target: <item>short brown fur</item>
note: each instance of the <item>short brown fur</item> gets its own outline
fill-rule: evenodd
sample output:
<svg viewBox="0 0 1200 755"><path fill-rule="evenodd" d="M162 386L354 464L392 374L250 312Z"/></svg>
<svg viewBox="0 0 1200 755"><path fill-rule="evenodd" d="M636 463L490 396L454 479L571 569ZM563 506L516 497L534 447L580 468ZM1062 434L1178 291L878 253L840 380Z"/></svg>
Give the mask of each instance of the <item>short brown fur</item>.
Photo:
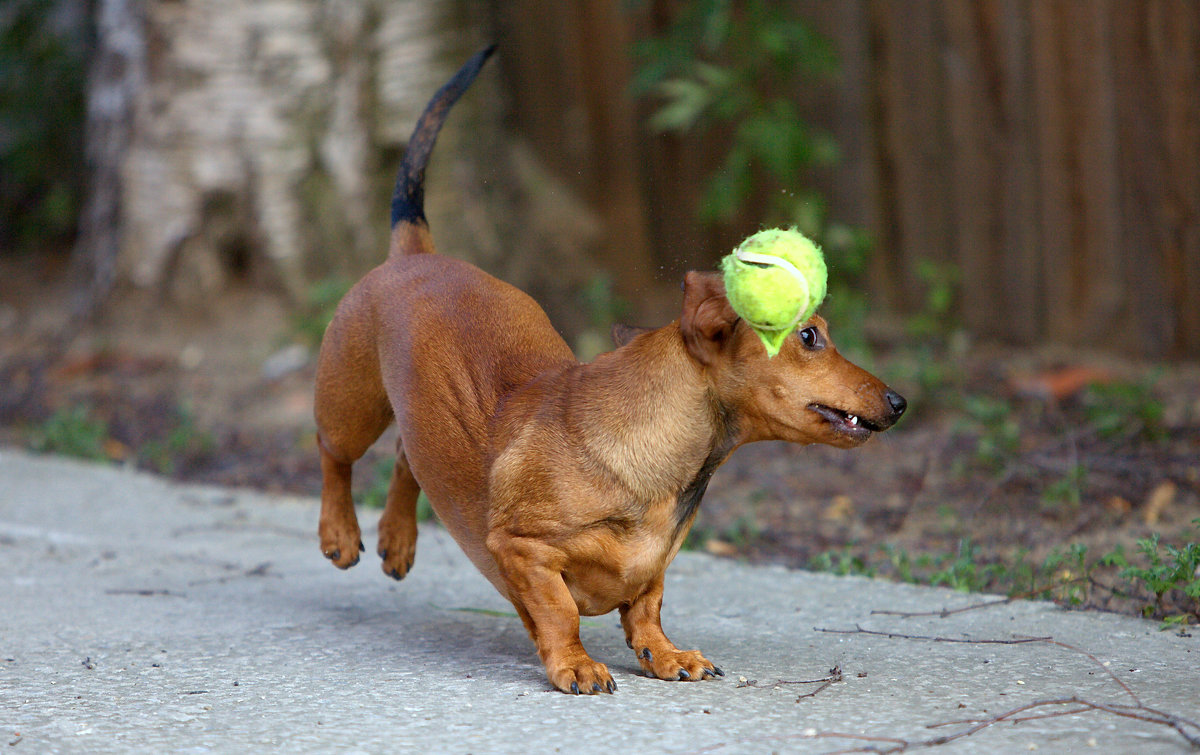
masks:
<svg viewBox="0 0 1200 755"><path fill-rule="evenodd" d="M617 349L581 365L531 297L464 262L436 255L423 219L394 226L388 258L347 293L325 335L318 363L315 409L324 482L319 529L321 551L339 568L358 562L361 535L350 493L351 466L394 420L400 429L395 468L379 527L378 551L386 574L402 579L412 567L417 536L415 499L423 489L438 516L478 569L512 602L534 641L551 683L566 692L611 692L617 687L605 665L590 658L579 640L579 617L619 610L627 641L647 674L664 679L700 679L722 673L699 652L680 650L663 634L659 620L665 570L683 543L710 475L737 446L770 439L853 447L896 422L904 402L877 379L844 359L829 341L826 322L816 315L770 359L756 334L731 310L718 274L687 273L681 318L656 330L616 328Z"/></svg>

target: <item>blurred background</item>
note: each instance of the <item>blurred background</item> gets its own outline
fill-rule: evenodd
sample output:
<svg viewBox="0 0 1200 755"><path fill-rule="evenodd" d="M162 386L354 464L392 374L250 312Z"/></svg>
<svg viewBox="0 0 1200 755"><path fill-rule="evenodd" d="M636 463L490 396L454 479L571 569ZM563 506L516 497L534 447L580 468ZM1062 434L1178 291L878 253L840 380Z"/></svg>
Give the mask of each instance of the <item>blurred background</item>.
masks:
<svg viewBox="0 0 1200 755"><path fill-rule="evenodd" d="M427 177L428 217L441 252L469 260L534 295L583 360L607 349L613 322L660 325L677 316L683 271L708 267L761 226L795 225L822 243L830 265L830 295L822 309L840 348L910 398L910 415L891 433L852 453L766 444L741 449L715 477L689 545L721 555L1054 598L1065 604L1144 612L1180 628L1200 619L1200 3L1189 0L571 0L6 0L0 7L0 442L213 483L251 485L312 495L320 488L311 414L312 359L339 296L383 256L391 184L412 126L429 97L476 48L497 41L500 53L447 121ZM363 502L377 506L386 487L391 442L386 436L357 471Z"/></svg>

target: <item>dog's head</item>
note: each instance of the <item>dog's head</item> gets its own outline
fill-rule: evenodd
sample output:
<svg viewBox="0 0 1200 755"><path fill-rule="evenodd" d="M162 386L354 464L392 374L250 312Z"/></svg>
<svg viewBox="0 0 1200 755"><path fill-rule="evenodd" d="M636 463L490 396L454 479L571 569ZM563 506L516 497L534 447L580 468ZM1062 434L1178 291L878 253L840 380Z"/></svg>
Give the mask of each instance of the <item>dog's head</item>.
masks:
<svg viewBox="0 0 1200 755"><path fill-rule="evenodd" d="M686 275L680 331L690 355L706 369L718 401L734 414L744 440L783 440L800 443L823 443L847 449L862 444L874 433L890 428L905 411L907 401L877 378L841 356L832 342L825 319L815 315L787 338L778 355L770 359L758 335L731 309L720 274L691 272Z"/></svg>

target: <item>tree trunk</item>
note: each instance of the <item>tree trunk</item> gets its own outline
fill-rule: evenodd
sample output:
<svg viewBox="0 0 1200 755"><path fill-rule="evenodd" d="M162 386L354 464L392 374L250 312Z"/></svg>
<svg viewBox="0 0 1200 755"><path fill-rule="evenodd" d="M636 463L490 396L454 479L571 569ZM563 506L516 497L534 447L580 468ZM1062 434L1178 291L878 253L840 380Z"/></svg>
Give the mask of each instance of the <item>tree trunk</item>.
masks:
<svg viewBox="0 0 1200 755"><path fill-rule="evenodd" d="M89 89L88 144L91 181L76 257L90 278L86 303L101 300L114 281L159 291L186 301L205 301L235 278L276 285L293 298L302 298L312 280L334 274L353 276L380 259L385 245L389 188L406 139L425 101L455 69L465 50L452 49L455 0L271 0L246 4L237 0L97 0L97 47Z"/></svg>
<svg viewBox="0 0 1200 755"><path fill-rule="evenodd" d="M87 196L81 214L79 231L73 254L72 265L80 286L71 311L72 321L88 317L109 292L114 284L119 247L119 222L121 206L121 167L130 144L135 100L144 86L146 54L142 3L138 0L98 0L95 12L96 40L88 83L86 121Z"/></svg>

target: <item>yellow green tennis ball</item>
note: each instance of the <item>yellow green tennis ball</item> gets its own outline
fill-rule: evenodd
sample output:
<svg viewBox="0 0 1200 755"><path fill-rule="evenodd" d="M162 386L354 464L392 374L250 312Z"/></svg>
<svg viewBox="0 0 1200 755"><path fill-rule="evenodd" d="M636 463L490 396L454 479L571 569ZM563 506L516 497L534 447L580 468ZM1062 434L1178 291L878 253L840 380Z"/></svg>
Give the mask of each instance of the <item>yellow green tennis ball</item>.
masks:
<svg viewBox="0 0 1200 755"><path fill-rule="evenodd" d="M785 338L812 315L825 297L827 288L827 268L821 249L812 241L795 229L767 229L752 235L722 260L726 293L732 307L760 336L771 358L777 354Z"/></svg>

